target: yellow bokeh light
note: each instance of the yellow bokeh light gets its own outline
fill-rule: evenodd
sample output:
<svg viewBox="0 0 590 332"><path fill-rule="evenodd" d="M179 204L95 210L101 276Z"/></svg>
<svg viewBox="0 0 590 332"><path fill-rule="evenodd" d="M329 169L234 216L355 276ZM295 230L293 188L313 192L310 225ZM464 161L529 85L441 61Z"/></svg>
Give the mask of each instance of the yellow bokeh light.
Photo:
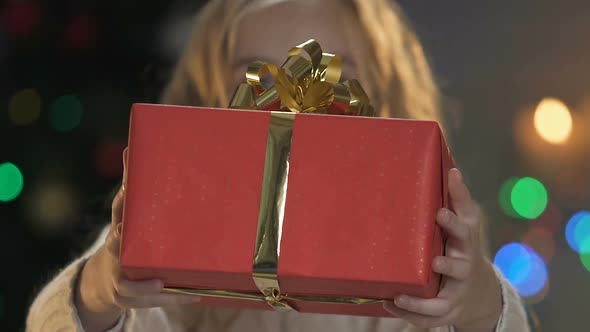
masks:
<svg viewBox="0 0 590 332"><path fill-rule="evenodd" d="M550 143L557 144L564 143L571 134L573 121L570 111L566 105L560 100L553 98L544 98L536 108L534 116L534 125L537 132L542 138Z"/></svg>
<svg viewBox="0 0 590 332"><path fill-rule="evenodd" d="M25 204L27 219L32 222L35 230L41 232L55 232L65 229L71 221L77 210L77 198L71 187L67 183L53 180L54 181L42 181L37 183L35 187L31 188Z"/></svg>
<svg viewBox="0 0 590 332"><path fill-rule="evenodd" d="M41 108L41 98L38 92L33 89L25 89L16 93L11 99L9 105L9 114L12 121L15 125L27 125L31 123L40 116Z"/></svg>

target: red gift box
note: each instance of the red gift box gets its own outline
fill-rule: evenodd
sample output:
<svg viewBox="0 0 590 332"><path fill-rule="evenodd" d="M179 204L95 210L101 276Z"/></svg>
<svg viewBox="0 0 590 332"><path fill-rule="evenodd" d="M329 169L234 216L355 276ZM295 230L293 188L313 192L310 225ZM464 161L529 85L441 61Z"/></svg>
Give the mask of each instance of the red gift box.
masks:
<svg viewBox="0 0 590 332"><path fill-rule="evenodd" d="M432 258L443 254L443 236L435 221L436 211L447 204L446 174L453 163L437 122L311 114L296 114L293 122L277 277L282 293L295 296L356 297L374 299L392 299L397 293L432 298L438 291L440 276L431 271ZM232 110L143 104L136 104L132 107L120 264L129 279L162 279L167 287L176 287L235 291L250 294L261 294L253 278L253 263L263 191L264 172L268 168L267 149L271 119L277 112ZM380 303L346 304L290 300L285 302L298 311L373 316L389 316ZM200 304L266 309L273 309L267 302L232 298L202 297Z"/></svg>

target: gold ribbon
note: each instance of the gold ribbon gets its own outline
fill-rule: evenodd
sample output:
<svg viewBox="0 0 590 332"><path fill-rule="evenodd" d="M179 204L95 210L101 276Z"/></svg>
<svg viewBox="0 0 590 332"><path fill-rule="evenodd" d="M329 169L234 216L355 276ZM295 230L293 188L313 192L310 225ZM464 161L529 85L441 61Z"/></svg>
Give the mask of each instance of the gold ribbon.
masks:
<svg viewBox="0 0 590 332"><path fill-rule="evenodd" d="M257 61L248 66L245 83L238 86L230 102L230 108L269 110L289 110L296 113L311 113L368 116L374 116L375 112L359 82L355 78L339 83L342 67L342 60L340 56L323 52L317 41L312 39L291 49L288 53L288 58L280 68L273 64ZM306 54L309 58L303 57L302 53Z"/></svg>
<svg viewBox="0 0 590 332"><path fill-rule="evenodd" d="M172 288L168 287L163 289L167 293L204 296L210 297L232 299L236 299L260 302L266 302L277 310L296 310L284 301L299 301L319 303L330 304L353 304L357 305L383 302L385 300L354 297L349 297L295 296L285 294L281 294L277 290L271 296L266 296L259 293L252 293L236 291L215 290L187 288Z"/></svg>
<svg viewBox="0 0 590 332"><path fill-rule="evenodd" d="M296 310L286 301L300 301L333 304L365 304L382 302L382 299L364 298L359 297L313 296L292 295L281 293L278 278L278 271L280 240L288 177L290 147L295 113L275 112L274 110L271 114L267 140L267 146L263 179L260 209L255 250L253 262L253 279L260 292L256 293L237 291L190 288L167 287L163 290L168 293L187 294L221 298L237 299L262 302L266 302L278 311L289 310Z"/></svg>
<svg viewBox="0 0 590 332"><path fill-rule="evenodd" d="M260 208L257 231L257 235L253 265L253 278L256 285L266 299L271 299L267 302L276 309L291 309L282 299L278 279L278 267L281 235L289 168L289 158L295 113L271 112L270 122L267 139L267 145L263 178Z"/></svg>
<svg viewBox="0 0 590 332"><path fill-rule="evenodd" d="M267 142L260 208L253 265L253 279L260 292L256 293L238 291L168 287L163 290L170 293L190 294L204 296L266 302L276 310L295 310L287 301L301 301L334 304L365 304L383 302L383 299L331 296L304 296L281 293L278 276L280 241L288 178L289 158L295 113L328 113L373 116L374 111L366 95L356 80L350 80L343 83L338 83L341 71L341 60L339 56L323 53L317 41L311 40L290 50L289 57L281 69L271 64L256 62L248 68L247 83L238 87L230 104L231 108L263 109L271 110L280 103L280 108L294 112L271 111ZM263 86L267 74L275 81L268 89ZM306 59L300 55L304 50L311 60Z"/></svg>

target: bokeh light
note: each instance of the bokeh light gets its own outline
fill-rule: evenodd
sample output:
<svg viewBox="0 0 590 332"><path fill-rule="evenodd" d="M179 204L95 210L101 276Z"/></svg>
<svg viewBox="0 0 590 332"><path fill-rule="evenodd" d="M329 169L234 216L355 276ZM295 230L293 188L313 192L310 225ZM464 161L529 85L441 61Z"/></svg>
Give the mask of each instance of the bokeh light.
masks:
<svg viewBox="0 0 590 332"><path fill-rule="evenodd" d="M539 181L531 177L522 177L513 186L510 196L511 205L518 215L527 219L534 219L540 216L544 211L548 202L548 195L545 186Z"/></svg>
<svg viewBox="0 0 590 332"><path fill-rule="evenodd" d="M530 256L527 250L523 245L513 242L502 247L496 254L494 260L494 264L501 270L504 275L511 283L516 284L522 283L527 277L530 272L531 265L530 264Z"/></svg>
<svg viewBox="0 0 590 332"><path fill-rule="evenodd" d="M122 157L122 153L126 145L126 142L121 140L112 140L101 143L97 146L94 154L96 171L103 177L108 178L118 178L122 176L123 168Z"/></svg>
<svg viewBox="0 0 590 332"><path fill-rule="evenodd" d="M70 24L66 28L64 35L64 39L65 47L69 49L86 49L92 47L95 43L97 33L97 29L95 21L90 15L81 15L74 18Z"/></svg>
<svg viewBox="0 0 590 332"><path fill-rule="evenodd" d="M571 134L573 121L571 114L567 106L561 101L554 98L544 98L538 105L535 111L534 118L534 125L537 132L544 140L553 144L559 144L565 142Z"/></svg>
<svg viewBox="0 0 590 332"><path fill-rule="evenodd" d="M582 245L589 237L590 239L590 218L586 216L582 218L581 218L579 222L577 224L574 230L574 241L579 245L580 251L580 253L582 249Z"/></svg>
<svg viewBox="0 0 590 332"><path fill-rule="evenodd" d="M590 237L586 237L583 241L580 246L580 259L584 267L587 271L590 271Z"/></svg>
<svg viewBox="0 0 590 332"><path fill-rule="evenodd" d="M540 256L531 248L523 244L512 242L501 247L496 254L494 259L494 263L502 273L507 280L511 283L521 296L526 297L530 297L534 296L543 290L548 280L548 275L546 265Z"/></svg>
<svg viewBox="0 0 590 332"><path fill-rule="evenodd" d="M80 123L83 113L83 108L79 98L73 95L64 95L55 100L51 106L50 115L50 121L52 125L56 130L64 132L74 129Z"/></svg>
<svg viewBox="0 0 590 332"><path fill-rule="evenodd" d="M24 182L22 173L17 166L9 162L0 164L0 201L7 202L11 201L18 197L22 191Z"/></svg>
<svg viewBox="0 0 590 332"><path fill-rule="evenodd" d="M555 241L551 232L547 229L539 226L535 224L535 226L531 227L526 234L522 238L521 242L531 248L541 256L546 263L549 263L555 255Z"/></svg>
<svg viewBox="0 0 590 332"><path fill-rule="evenodd" d="M511 177L504 182L499 191L499 195L498 199L500 206L504 213L513 218L520 218L519 214L515 211L512 205L511 198L511 194L512 190L519 179L518 177Z"/></svg>
<svg viewBox="0 0 590 332"><path fill-rule="evenodd" d="M16 125L28 125L39 117L41 110L41 98L38 92L33 89L23 89L15 94L11 99L9 103L9 116L12 122Z"/></svg>
<svg viewBox="0 0 590 332"><path fill-rule="evenodd" d="M535 228L543 228L551 233L555 233L560 230L563 222L563 217L562 212L559 206L553 202L549 201L545 210L540 216L532 221L532 225L533 223Z"/></svg>
<svg viewBox="0 0 590 332"><path fill-rule="evenodd" d="M41 19L42 10L40 6L36 1L28 0L22 1L10 1L3 9L0 22L1 21L6 32L14 37L21 38L28 37L39 27Z"/></svg>
<svg viewBox="0 0 590 332"><path fill-rule="evenodd" d="M590 230L587 225L590 224L590 211L579 211L572 216L567 223L565 232L567 244L575 251L579 253L581 244L585 239L590 238Z"/></svg>
<svg viewBox="0 0 590 332"><path fill-rule="evenodd" d="M31 193L27 198L25 203L27 218L32 223L32 227L38 231L46 233L51 233L60 231L71 221L76 212L78 201L70 185L59 179L56 178L49 181L43 181L36 183L33 189L30 189Z"/></svg>
<svg viewBox="0 0 590 332"><path fill-rule="evenodd" d="M537 304L541 302L548 294L550 289L550 285L551 283L549 279L547 279L547 281L542 289L534 295L530 297L527 297L525 300L527 304ZM540 328L538 328L539 324L538 321L535 325L538 327L533 330L534 331L540 331Z"/></svg>

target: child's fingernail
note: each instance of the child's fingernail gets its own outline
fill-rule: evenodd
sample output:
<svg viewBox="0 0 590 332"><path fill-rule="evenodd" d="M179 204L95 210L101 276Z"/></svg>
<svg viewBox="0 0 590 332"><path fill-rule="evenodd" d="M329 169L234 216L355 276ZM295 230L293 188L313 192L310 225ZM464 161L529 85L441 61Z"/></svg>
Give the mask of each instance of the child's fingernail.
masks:
<svg viewBox="0 0 590 332"><path fill-rule="evenodd" d="M463 180L462 176L462 172L457 168L454 169L456 174L457 174L458 179L462 181Z"/></svg>
<svg viewBox="0 0 590 332"><path fill-rule="evenodd" d="M164 284L163 281L162 281L158 279L155 280L154 281L154 288L159 289L157 290L162 290L164 288Z"/></svg>
<svg viewBox="0 0 590 332"><path fill-rule="evenodd" d="M445 263L444 259L439 258L437 259L436 259L435 263L437 270L442 271L444 271L446 268L446 261Z"/></svg>
<svg viewBox="0 0 590 332"><path fill-rule="evenodd" d="M439 224L446 225L450 223L451 217L450 210L446 209L447 208L442 208L439 212L438 217L437 215L437 220Z"/></svg>
<svg viewBox="0 0 590 332"><path fill-rule="evenodd" d="M399 306L404 306L407 302L408 300L406 296L405 296L402 295L395 298L395 304Z"/></svg>
<svg viewBox="0 0 590 332"><path fill-rule="evenodd" d="M448 224L450 220L450 211L448 209L444 208L443 207L442 214L442 219L441 221L446 224Z"/></svg>
<svg viewBox="0 0 590 332"><path fill-rule="evenodd" d="M122 225L120 222L116 227L115 231L115 235L116 237L120 237L121 235L122 229Z"/></svg>

